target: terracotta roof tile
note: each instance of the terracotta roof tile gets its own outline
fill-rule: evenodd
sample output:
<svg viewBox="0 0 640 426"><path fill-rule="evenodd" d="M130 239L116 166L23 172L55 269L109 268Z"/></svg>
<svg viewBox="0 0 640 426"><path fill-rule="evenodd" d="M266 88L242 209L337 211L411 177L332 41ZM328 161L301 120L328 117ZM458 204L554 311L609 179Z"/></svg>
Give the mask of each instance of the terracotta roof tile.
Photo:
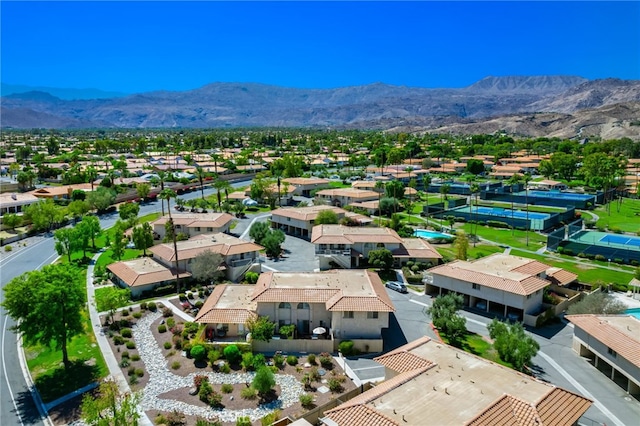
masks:
<svg viewBox="0 0 640 426"><path fill-rule="evenodd" d="M188 240L176 242L177 247L179 254L179 259L184 260L194 258L199 254L208 250L225 256L244 253L248 253L260 251L263 247L251 242L240 239L224 233L219 233L215 234L203 234L195 236ZM149 250L156 255L169 261L175 261L175 253L173 244L165 243L151 247Z"/></svg>
<svg viewBox="0 0 640 426"><path fill-rule="evenodd" d="M430 361L406 351L402 351L402 352L386 354L375 358L375 361L396 372L403 373L418 368L434 366L435 364Z"/></svg>
<svg viewBox="0 0 640 426"><path fill-rule="evenodd" d="M113 263L107 266L107 268L130 287L146 285L175 279L175 270L171 270L150 258L145 257L137 259ZM192 275L187 272L181 272L180 277L188 277Z"/></svg>
<svg viewBox="0 0 640 426"><path fill-rule="evenodd" d="M539 418L534 407L525 401L506 394L492 403L488 408L480 413L473 419L464 424L468 426L535 426L539 425Z"/></svg>
<svg viewBox="0 0 640 426"><path fill-rule="evenodd" d="M619 355L635 366L640 367L640 321L629 315L604 315L598 316L590 314L584 315L570 315L565 317L577 327L581 329L601 343L615 351Z"/></svg>
<svg viewBox="0 0 640 426"><path fill-rule="evenodd" d="M552 425L575 424L578 420L590 406L593 402L588 399L576 394L560 388L554 388L536 404L536 408L543 425Z"/></svg>
<svg viewBox="0 0 640 426"><path fill-rule="evenodd" d="M371 243L392 243L401 244L402 240L396 232L389 228L355 227L350 227L342 225L315 225L312 230L311 242L315 244L353 244L358 242Z"/></svg>
<svg viewBox="0 0 640 426"><path fill-rule="evenodd" d="M329 418L339 426L397 426L400 424L385 415L365 405L357 405L331 410L330 414L325 413Z"/></svg>

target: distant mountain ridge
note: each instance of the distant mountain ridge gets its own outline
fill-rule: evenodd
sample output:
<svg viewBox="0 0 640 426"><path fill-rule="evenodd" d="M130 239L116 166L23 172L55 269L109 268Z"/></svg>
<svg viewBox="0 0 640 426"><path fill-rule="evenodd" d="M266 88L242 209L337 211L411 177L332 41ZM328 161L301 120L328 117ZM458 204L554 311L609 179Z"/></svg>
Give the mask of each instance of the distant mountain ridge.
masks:
<svg viewBox="0 0 640 426"><path fill-rule="evenodd" d="M303 89L282 87L256 83L214 83L188 91L159 91L136 94L118 98L66 100L51 94L35 91L2 97L2 127L84 128L88 127L143 128L182 127L186 128L239 127L298 127L389 128L408 123L424 125L437 125L526 112L546 112L555 111L568 113L585 108L596 108L615 103L640 101L640 82L610 79L589 81L581 77L569 76L511 76L507 77L487 77L465 88L449 89L437 89L396 86L381 83L331 89Z"/></svg>
<svg viewBox="0 0 640 426"><path fill-rule="evenodd" d="M112 91L106 91L90 88L85 89L67 88L59 88L39 86L15 85L14 84L0 83L0 96L6 96L36 91L37 92L45 92L64 100L89 99L98 99L120 97L127 96L127 93Z"/></svg>

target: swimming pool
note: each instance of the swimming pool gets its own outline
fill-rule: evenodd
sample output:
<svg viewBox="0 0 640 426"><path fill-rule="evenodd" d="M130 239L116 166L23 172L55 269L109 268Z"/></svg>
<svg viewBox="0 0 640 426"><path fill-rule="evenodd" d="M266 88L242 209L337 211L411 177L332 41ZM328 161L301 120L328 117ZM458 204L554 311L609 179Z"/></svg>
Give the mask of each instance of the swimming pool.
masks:
<svg viewBox="0 0 640 426"><path fill-rule="evenodd" d="M414 236L427 239L434 239L438 238L453 239L454 237L448 234L420 229L418 229L414 231Z"/></svg>
<svg viewBox="0 0 640 426"><path fill-rule="evenodd" d="M630 315L640 320L640 308L633 308L625 311L625 313Z"/></svg>
<svg viewBox="0 0 640 426"><path fill-rule="evenodd" d="M595 197L592 195L566 192L554 191L548 191L530 190L527 195L525 190L517 194L520 195L526 195L533 197L552 198L556 198L572 200L579 200L586 201L590 200Z"/></svg>

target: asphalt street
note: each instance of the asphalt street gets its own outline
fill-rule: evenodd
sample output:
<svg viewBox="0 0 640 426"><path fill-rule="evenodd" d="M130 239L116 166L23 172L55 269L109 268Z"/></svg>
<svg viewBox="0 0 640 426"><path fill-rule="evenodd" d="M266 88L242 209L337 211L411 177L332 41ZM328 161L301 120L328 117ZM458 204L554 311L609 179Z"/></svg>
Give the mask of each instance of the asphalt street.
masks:
<svg viewBox="0 0 640 426"><path fill-rule="evenodd" d="M6 314L4 310L0 308L1 335L0 340L0 425L5 426L24 425L43 425L44 421L34 401L20 365L19 348L16 335L10 330L14 323ZM25 272L36 270L47 264L52 263L58 256L55 251L52 234L47 234L28 238L12 244L13 250L9 252L0 251L0 286L2 287L16 277ZM161 211L160 200L149 203L141 204L140 216ZM106 229L114 225L118 217L118 212L100 216L101 228ZM179 197L185 199L199 198L201 194L199 190L184 194ZM232 187L239 187L249 185L249 181L232 183ZM212 195L215 191L211 188L204 188L205 195Z"/></svg>

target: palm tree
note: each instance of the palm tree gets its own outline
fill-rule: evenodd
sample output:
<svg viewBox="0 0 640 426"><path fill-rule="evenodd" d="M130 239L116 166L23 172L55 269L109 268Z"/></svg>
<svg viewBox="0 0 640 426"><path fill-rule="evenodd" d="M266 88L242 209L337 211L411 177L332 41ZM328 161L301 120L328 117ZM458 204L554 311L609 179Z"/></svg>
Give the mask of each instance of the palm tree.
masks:
<svg viewBox="0 0 640 426"><path fill-rule="evenodd" d="M379 224L377 225L380 225L381 221L381 214L380 205L382 192L384 191L385 185L383 181L379 180L375 182L375 189L377 190L378 194L379 201L378 206Z"/></svg>
<svg viewBox="0 0 640 426"><path fill-rule="evenodd" d="M223 159L221 155L219 154L211 154L211 158L214 162L214 173L217 174L218 174L217 168L218 162L222 160Z"/></svg>
<svg viewBox="0 0 640 426"><path fill-rule="evenodd" d="M177 198L177 194L171 189L163 189L159 195L159 197L162 200L167 199L167 207L169 216L169 220L168 222L172 232L172 236L175 256L176 262L176 289L179 294L180 292L179 269L179 254L177 248L177 236L175 230L175 226L172 218L170 206L170 198Z"/></svg>
<svg viewBox="0 0 640 426"><path fill-rule="evenodd" d="M201 198L204 199L203 185L204 179L206 176L206 174L202 167L198 166L197 168L196 166L196 175L199 181L200 185L201 194Z"/></svg>
<svg viewBox="0 0 640 426"><path fill-rule="evenodd" d="M94 182L97 178L97 171L94 166L89 166L86 171L85 174L88 180L91 185L91 191L95 190L94 189Z"/></svg>
<svg viewBox="0 0 640 426"><path fill-rule="evenodd" d="M473 232L473 236L474 236L473 240L474 247L476 246L477 234L477 225L478 203L478 195L480 191L480 187L479 184L474 182L470 186L470 191L472 195L475 195L475 217L474 221L475 225L475 231Z"/></svg>
<svg viewBox="0 0 640 426"><path fill-rule="evenodd" d="M528 197L528 184L531 180L532 178L530 173L526 172L524 175L523 179L525 190L525 198L526 220L526 244L528 247L529 243L529 236L528 234L530 225L528 212L529 214Z"/></svg>
<svg viewBox="0 0 640 426"><path fill-rule="evenodd" d="M516 173L515 173L508 179L507 183L510 185L511 203L511 216L512 220L511 224L512 230L512 234L513 236L515 232L514 219L514 211L513 190L514 186L520 182L520 175Z"/></svg>
<svg viewBox="0 0 640 426"><path fill-rule="evenodd" d="M218 205L219 209L221 209L221 192L225 191L225 194L228 193L228 189L232 188L231 185L228 181L218 178L214 183L214 187L217 191L217 195Z"/></svg>

